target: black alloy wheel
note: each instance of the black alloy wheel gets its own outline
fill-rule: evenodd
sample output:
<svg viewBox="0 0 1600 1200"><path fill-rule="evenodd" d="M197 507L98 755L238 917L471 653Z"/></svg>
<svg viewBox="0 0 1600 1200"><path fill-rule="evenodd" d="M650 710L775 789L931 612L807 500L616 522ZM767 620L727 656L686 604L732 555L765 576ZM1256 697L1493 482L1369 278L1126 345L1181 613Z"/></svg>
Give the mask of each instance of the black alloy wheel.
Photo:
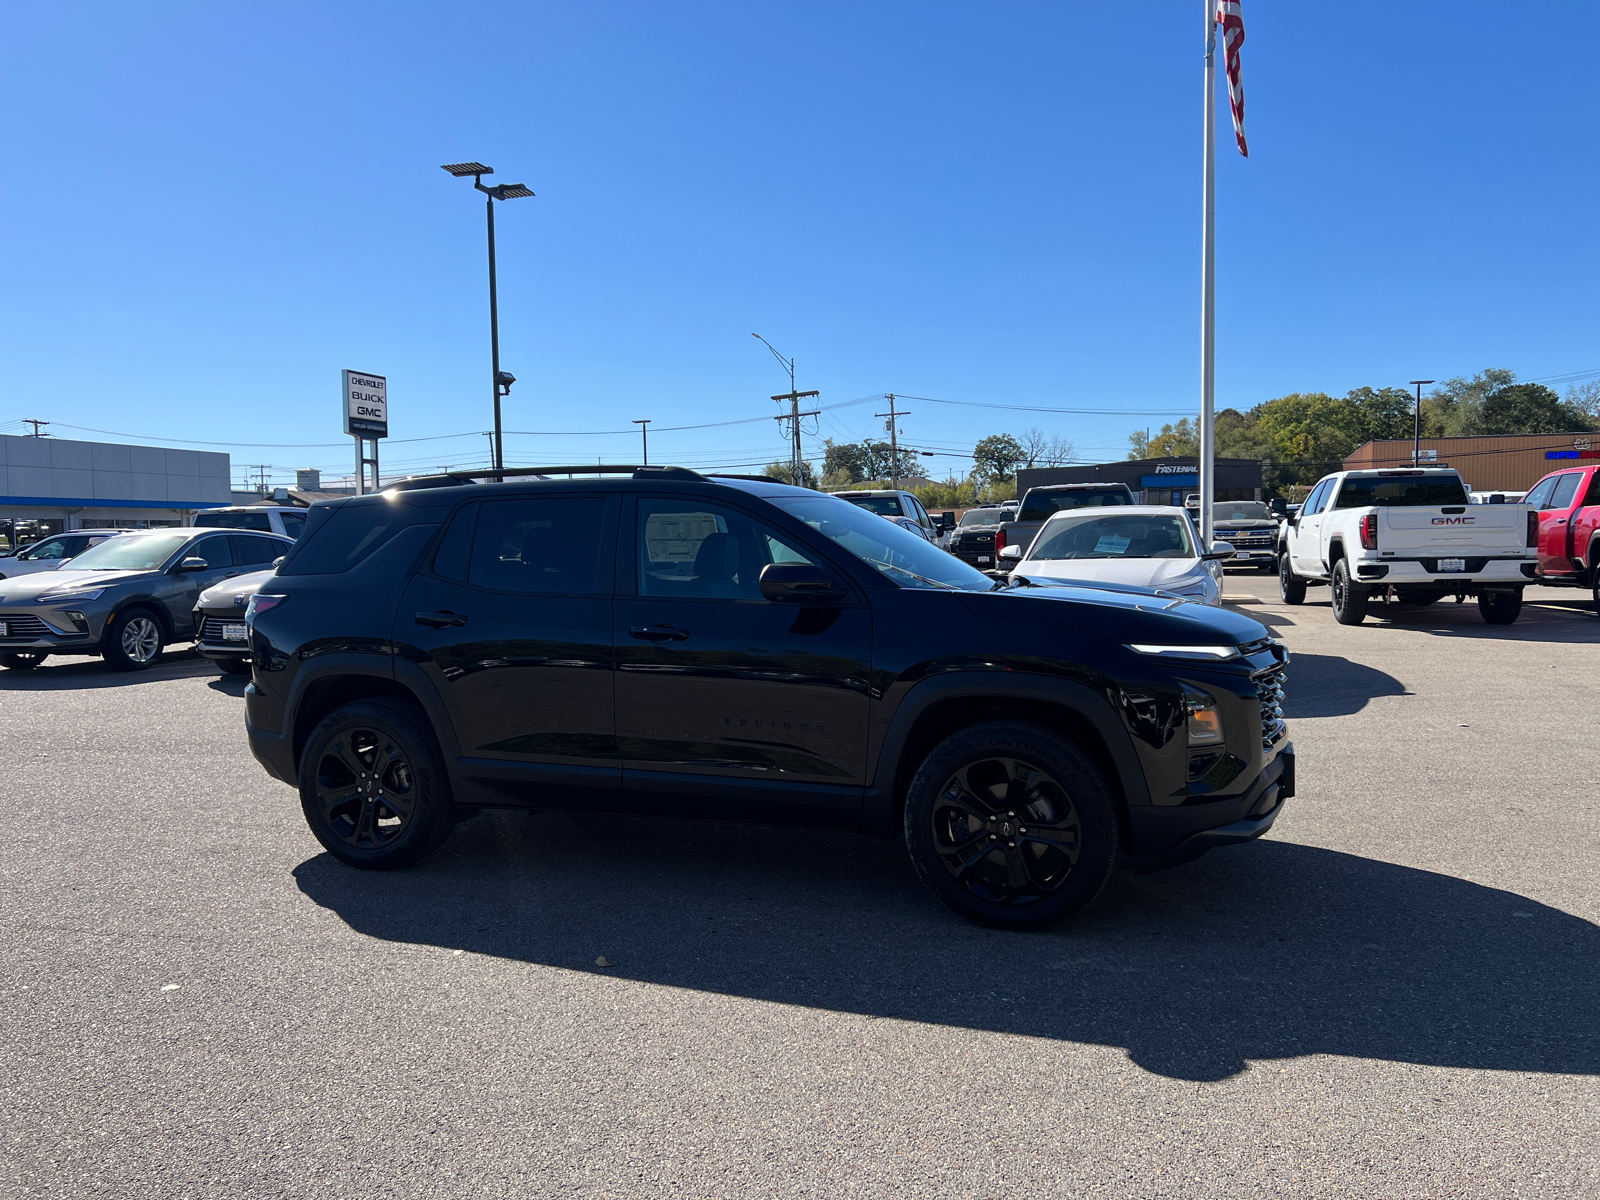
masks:
<svg viewBox="0 0 1600 1200"><path fill-rule="evenodd" d="M1285 550L1278 555L1278 571L1280 587L1280 597L1283 603L1290 605L1299 605L1304 602L1306 591L1306 582L1294 574L1288 552Z"/></svg>
<svg viewBox="0 0 1600 1200"><path fill-rule="evenodd" d="M299 782L303 811L314 835L331 854L350 865L373 870L410 866L435 850L453 827L449 788L442 755L419 713L404 705L386 699L346 704L323 719L307 741L300 761Z"/></svg>
<svg viewBox="0 0 1600 1200"><path fill-rule="evenodd" d="M1369 594L1366 588L1351 581L1348 560L1341 559L1334 564L1330 587L1332 594L1332 605L1336 622L1346 625L1356 625L1362 623L1366 615Z"/></svg>
<svg viewBox="0 0 1600 1200"><path fill-rule="evenodd" d="M45 661L48 656L48 652L38 651L16 651L0 653L0 666L15 670L30 670L36 668Z"/></svg>
<svg viewBox="0 0 1600 1200"><path fill-rule="evenodd" d="M973 726L946 739L925 759L910 786L904 818L908 848L919 876L947 906L971 920L1001 928L1029 930L1052 926L1088 907L1109 879L1116 853L1116 821L1110 792L1096 767L1075 743L1049 728L1020 722L996 721Z"/></svg>

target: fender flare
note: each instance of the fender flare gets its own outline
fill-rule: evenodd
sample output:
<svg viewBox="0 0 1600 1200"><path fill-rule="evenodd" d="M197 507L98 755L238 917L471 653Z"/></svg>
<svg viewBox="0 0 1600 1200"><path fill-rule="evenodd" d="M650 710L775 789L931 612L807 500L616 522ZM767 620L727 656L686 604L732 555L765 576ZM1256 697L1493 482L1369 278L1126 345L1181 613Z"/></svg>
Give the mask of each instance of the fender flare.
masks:
<svg viewBox="0 0 1600 1200"><path fill-rule="evenodd" d="M419 665L387 655L372 653L342 652L318 656L297 673L285 702L285 735L296 739L302 703L309 688L316 683L334 677L362 676L393 682L412 695L427 717L447 762L453 764L459 753L453 726L443 702L432 682ZM299 749L296 744L295 751L297 762Z"/></svg>
<svg viewBox="0 0 1600 1200"><path fill-rule="evenodd" d="M1148 807L1151 803L1145 774L1131 735L1108 700L1086 685L1063 679L998 671L961 671L932 677L915 684L897 707L879 750L863 805L863 823L866 830L893 835L895 812L894 783L904 748L918 719L934 704L963 696L1031 700L1066 707L1096 730L1107 749L1126 805Z"/></svg>

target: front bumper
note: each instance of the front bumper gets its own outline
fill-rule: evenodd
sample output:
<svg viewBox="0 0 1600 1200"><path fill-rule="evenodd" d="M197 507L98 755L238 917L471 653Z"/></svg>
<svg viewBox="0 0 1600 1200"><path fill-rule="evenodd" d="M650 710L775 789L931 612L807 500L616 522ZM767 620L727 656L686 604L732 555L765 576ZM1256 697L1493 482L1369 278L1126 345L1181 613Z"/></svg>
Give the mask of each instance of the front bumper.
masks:
<svg viewBox="0 0 1600 1200"><path fill-rule="evenodd" d="M0 624L6 631L0 635L0 652L23 651L43 651L53 653L96 653L108 614L88 604L68 604L57 607L39 605L0 607Z"/></svg>
<svg viewBox="0 0 1600 1200"><path fill-rule="evenodd" d="M1244 793L1211 803L1193 803L1180 806L1129 806L1130 842L1122 865L1149 870L1186 861L1213 847L1255 840L1272 827L1286 800L1295 794L1295 751L1292 743L1284 744Z"/></svg>
<svg viewBox="0 0 1600 1200"><path fill-rule="evenodd" d="M193 621L196 634L195 647L202 656L214 660L249 660L247 627L244 622L244 608L230 605L227 609L206 609L196 608L193 612ZM243 638L228 638L224 632L229 625L245 632Z"/></svg>

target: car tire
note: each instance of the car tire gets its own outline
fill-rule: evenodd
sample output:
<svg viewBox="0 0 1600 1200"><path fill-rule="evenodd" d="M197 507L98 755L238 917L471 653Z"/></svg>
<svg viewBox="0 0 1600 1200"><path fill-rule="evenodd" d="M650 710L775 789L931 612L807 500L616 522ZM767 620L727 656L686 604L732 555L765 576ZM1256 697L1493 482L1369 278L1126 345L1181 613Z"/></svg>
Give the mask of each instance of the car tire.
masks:
<svg viewBox="0 0 1600 1200"><path fill-rule="evenodd" d="M904 813L905 836L912 863L920 878L948 908L976 923L1013 930L1036 930L1053 926L1087 909L1110 879L1118 847L1115 801L1099 769L1075 742L1048 727L1017 721L990 721L964 729L944 739L925 757L910 785Z"/></svg>
<svg viewBox="0 0 1600 1200"><path fill-rule="evenodd" d="M396 869L419 863L441 845L453 828L452 800L444 760L432 731L416 709L392 700L369 700L344 705L324 717L308 737L299 762L299 787L304 815L314 836L332 856L361 869Z"/></svg>
<svg viewBox="0 0 1600 1200"><path fill-rule="evenodd" d="M251 664L248 659L217 659L213 660L221 672L228 675L247 675L251 673Z"/></svg>
<svg viewBox="0 0 1600 1200"><path fill-rule="evenodd" d="M14 670L31 670L42 664L49 657L48 652L22 651L0 653L0 666Z"/></svg>
<svg viewBox="0 0 1600 1200"><path fill-rule="evenodd" d="M1346 625L1358 625L1365 619L1369 595L1367 588L1351 581L1348 560L1340 559L1335 563L1330 587L1332 594L1332 604L1335 618L1338 623Z"/></svg>
<svg viewBox="0 0 1600 1200"><path fill-rule="evenodd" d="M158 617L150 610L143 608L132 608L119 613L111 622L105 638L103 657L109 666L120 671L139 671L147 669L158 660L165 646L165 634Z"/></svg>
<svg viewBox="0 0 1600 1200"><path fill-rule="evenodd" d="M1600 617L1600 559L1596 559L1600 552L1600 543L1596 543L1590 547L1588 558L1591 588L1591 596L1593 608L1596 615Z"/></svg>
<svg viewBox="0 0 1600 1200"><path fill-rule="evenodd" d="M1506 592L1487 592L1479 594L1478 605L1483 619L1487 624L1508 625L1516 621L1522 608L1523 598L1521 590Z"/></svg>
<svg viewBox="0 0 1600 1200"><path fill-rule="evenodd" d="M1277 567L1274 561L1270 560L1262 563L1258 567L1258 571L1263 574L1272 574L1277 571Z"/></svg>
<svg viewBox="0 0 1600 1200"><path fill-rule="evenodd" d="M1299 605L1304 602L1306 593L1306 581L1295 575L1287 551L1279 554L1278 565L1278 574L1280 586L1280 597L1283 603L1290 605Z"/></svg>

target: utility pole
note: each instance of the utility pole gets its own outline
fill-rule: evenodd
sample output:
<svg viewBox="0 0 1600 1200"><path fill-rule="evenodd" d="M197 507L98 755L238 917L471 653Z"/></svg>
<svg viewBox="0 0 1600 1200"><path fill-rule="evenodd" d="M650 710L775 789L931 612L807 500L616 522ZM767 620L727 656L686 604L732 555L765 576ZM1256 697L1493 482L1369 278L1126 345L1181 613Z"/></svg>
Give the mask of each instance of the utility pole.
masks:
<svg viewBox="0 0 1600 1200"><path fill-rule="evenodd" d="M643 460L642 458L642 465L648 465L648 425L652 419L633 419L632 423L641 424Z"/></svg>
<svg viewBox="0 0 1600 1200"><path fill-rule="evenodd" d="M888 417L887 428L890 435L891 451L891 488L898 491L899 481L898 441L897 418L910 410L896 410L896 398L894 394L885 394L889 404L889 412L874 414L880 417Z"/></svg>
<svg viewBox="0 0 1600 1200"><path fill-rule="evenodd" d="M1420 438L1421 386L1434 384L1435 380L1411 380L1410 383L1417 388L1414 430L1414 442L1412 466L1416 468L1420 459Z"/></svg>
<svg viewBox="0 0 1600 1200"><path fill-rule="evenodd" d="M41 426L46 426L50 424L50 421L27 418L22 420L23 423L31 424L34 428L31 436L37 438L51 435L40 433Z"/></svg>
<svg viewBox="0 0 1600 1200"><path fill-rule="evenodd" d="M786 420L793 422L789 432L791 440L791 481L794 486L803 486L802 477L803 451L801 437L800 417L818 415L818 410L802 413L797 402L802 398L815 397L820 393L815 390L802 392L796 391L794 359L784 357L759 334L751 334L764 344L790 375L791 392L771 397L775 401L790 401L792 412L776 417L780 425Z"/></svg>

